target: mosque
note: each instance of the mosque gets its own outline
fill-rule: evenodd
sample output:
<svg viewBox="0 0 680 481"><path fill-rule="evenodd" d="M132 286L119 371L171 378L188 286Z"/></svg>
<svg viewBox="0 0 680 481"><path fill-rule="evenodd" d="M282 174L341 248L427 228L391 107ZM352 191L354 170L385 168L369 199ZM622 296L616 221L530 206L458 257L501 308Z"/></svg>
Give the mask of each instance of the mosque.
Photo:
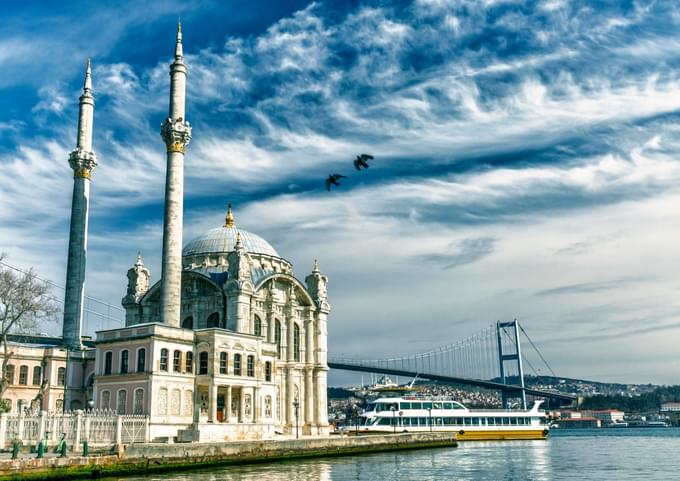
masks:
<svg viewBox="0 0 680 481"><path fill-rule="evenodd" d="M77 145L68 158L74 177L63 329L62 338L16 338L12 360L11 385L6 394L14 412L30 407L43 410L78 409L110 409L122 414L149 415L152 440L217 441L240 439L264 439L280 434L326 435L329 431L327 411L327 318L330 311L326 286L329 279L320 272L317 261L303 283L293 275L293 266L264 239L239 227L230 205L224 223L182 246L184 155L192 133L185 111L186 67L184 63L181 26L178 26L174 60L170 67L170 113L160 128L167 155L161 279L151 286L151 276L140 256L127 273L128 285L122 303L125 310L125 327L97 332L94 341L83 340L82 329L90 181L97 162L92 147L94 102L89 61L80 102Z"/></svg>

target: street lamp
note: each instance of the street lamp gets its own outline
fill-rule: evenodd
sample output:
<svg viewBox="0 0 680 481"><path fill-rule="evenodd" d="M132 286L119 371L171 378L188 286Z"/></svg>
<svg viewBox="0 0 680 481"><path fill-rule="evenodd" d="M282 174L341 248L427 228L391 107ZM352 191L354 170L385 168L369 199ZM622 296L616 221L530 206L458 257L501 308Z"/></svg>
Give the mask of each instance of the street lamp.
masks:
<svg viewBox="0 0 680 481"><path fill-rule="evenodd" d="M297 398L295 398L293 402L293 405L296 422L296 439L299 439L299 402Z"/></svg>
<svg viewBox="0 0 680 481"><path fill-rule="evenodd" d="M395 417L396 409L394 405L393 404L390 408L390 410L392 413L392 417L393 433L397 434L396 433L396 428Z"/></svg>
<svg viewBox="0 0 680 481"><path fill-rule="evenodd" d="M426 408L428 412L429 420L429 429L431 433L432 431L432 418L431 414L432 408L430 407L428 408Z"/></svg>

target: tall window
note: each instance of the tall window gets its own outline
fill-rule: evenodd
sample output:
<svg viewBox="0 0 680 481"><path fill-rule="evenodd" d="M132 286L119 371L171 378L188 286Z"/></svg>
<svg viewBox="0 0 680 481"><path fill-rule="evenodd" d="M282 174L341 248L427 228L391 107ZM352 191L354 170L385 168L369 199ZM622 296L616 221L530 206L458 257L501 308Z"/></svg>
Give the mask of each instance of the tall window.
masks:
<svg viewBox="0 0 680 481"><path fill-rule="evenodd" d="M139 348L137 352L137 372L144 372L145 370L145 365L146 349L144 348Z"/></svg>
<svg viewBox="0 0 680 481"><path fill-rule="evenodd" d="M121 357L120 374L124 374L128 373L129 357L129 352L128 350L124 350L122 351L121 352Z"/></svg>
<svg viewBox="0 0 680 481"><path fill-rule="evenodd" d="M179 350L175 350L173 354L173 372L181 372L181 353Z"/></svg>
<svg viewBox="0 0 680 481"><path fill-rule="evenodd" d="M208 351L204 351L199 354L199 373L197 374L208 374Z"/></svg>
<svg viewBox="0 0 680 481"><path fill-rule="evenodd" d="M226 352L220 352L220 364L219 371L220 369L220 374L227 374L227 359L228 357Z"/></svg>
<svg viewBox="0 0 680 481"><path fill-rule="evenodd" d="M254 356L250 354L247 358L247 376L252 377L254 377Z"/></svg>
<svg viewBox="0 0 680 481"><path fill-rule="evenodd" d="M42 382L42 370L41 366L35 366L33 370L33 375L32 384L38 386L40 386Z"/></svg>
<svg viewBox="0 0 680 481"><path fill-rule="evenodd" d="M57 385L61 386L65 386L66 368L64 367L59 367L57 373Z"/></svg>
<svg viewBox="0 0 680 481"><path fill-rule="evenodd" d="M22 365L21 367L20 365L19 376L19 385L27 385L28 381L28 366Z"/></svg>
<svg viewBox="0 0 680 481"><path fill-rule="evenodd" d="M281 342L281 324L279 320L275 320L275 330L274 335L275 339L275 343L277 347L277 356L280 360L282 355Z"/></svg>
<svg viewBox="0 0 680 481"><path fill-rule="evenodd" d="M133 414L144 414L144 390L141 388L139 388L134 391L134 401Z"/></svg>
<svg viewBox="0 0 680 481"><path fill-rule="evenodd" d="M297 323L294 323L293 331L294 330L293 342L294 360L298 362L300 361L300 329Z"/></svg>
<svg viewBox="0 0 680 481"><path fill-rule="evenodd" d="M193 353L192 351L188 351L185 355L185 372L188 373L193 373Z"/></svg>
<svg viewBox="0 0 680 481"><path fill-rule="evenodd" d="M116 410L118 415L126 414L127 396L127 390L123 389L122 389L118 391L117 397L117 401Z"/></svg>
<svg viewBox="0 0 680 481"><path fill-rule="evenodd" d="M109 376L112 372L112 352L106 352L105 355L104 370L104 374Z"/></svg>
<svg viewBox="0 0 680 481"><path fill-rule="evenodd" d="M272 379L271 374L271 362L267 361L266 363L265 361L265 381L270 382L271 382Z"/></svg>
<svg viewBox="0 0 680 481"><path fill-rule="evenodd" d="M236 375L240 376L241 374L241 355L239 354L235 354L234 357L234 365L233 367L234 371L234 375Z"/></svg>
<svg viewBox="0 0 680 481"><path fill-rule="evenodd" d="M109 409L110 407L110 391L106 390L101 392L100 408L103 409Z"/></svg>
<svg viewBox="0 0 680 481"><path fill-rule="evenodd" d="M184 329L193 329L193 317L191 316L189 316L183 320L182 323L181 327Z"/></svg>
<svg viewBox="0 0 680 481"><path fill-rule="evenodd" d="M217 313L213 313L208 317L207 322L207 327L210 328L215 328L219 327L219 314Z"/></svg>
<svg viewBox="0 0 680 481"><path fill-rule="evenodd" d="M15 366L9 363L6 367L5 379L10 385L14 384L15 376Z"/></svg>
<svg viewBox="0 0 680 481"><path fill-rule="evenodd" d="M262 334L262 322L259 316L255 315L254 318L254 335L257 336L261 336Z"/></svg>
<svg viewBox="0 0 680 481"><path fill-rule="evenodd" d="M159 366L161 371L168 371L168 349L162 348L160 354L160 366Z"/></svg>

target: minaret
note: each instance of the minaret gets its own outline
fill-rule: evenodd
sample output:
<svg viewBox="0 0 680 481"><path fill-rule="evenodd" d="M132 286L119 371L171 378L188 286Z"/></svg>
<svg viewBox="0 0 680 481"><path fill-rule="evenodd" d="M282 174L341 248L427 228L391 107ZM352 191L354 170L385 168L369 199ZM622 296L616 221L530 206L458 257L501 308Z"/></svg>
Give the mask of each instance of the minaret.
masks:
<svg viewBox="0 0 680 481"><path fill-rule="evenodd" d="M175 54L175 59L170 68L170 94L169 117L161 124L161 135L167 147L167 160L163 240L161 284L161 322L180 328L180 305L182 264L181 259L183 219L183 178L185 146L191 141L191 127L185 119L185 104L186 70L183 60L181 24L178 25Z"/></svg>
<svg viewBox="0 0 680 481"><path fill-rule="evenodd" d="M65 297L63 327L63 339L64 345L71 349L81 349L84 289L86 264L90 179L91 173L97 164L95 155L92 148L94 101L92 94L90 59L88 59L83 89L83 93L80 97L77 143L76 149L70 152L69 163L74 172L74 181L70 229Z"/></svg>

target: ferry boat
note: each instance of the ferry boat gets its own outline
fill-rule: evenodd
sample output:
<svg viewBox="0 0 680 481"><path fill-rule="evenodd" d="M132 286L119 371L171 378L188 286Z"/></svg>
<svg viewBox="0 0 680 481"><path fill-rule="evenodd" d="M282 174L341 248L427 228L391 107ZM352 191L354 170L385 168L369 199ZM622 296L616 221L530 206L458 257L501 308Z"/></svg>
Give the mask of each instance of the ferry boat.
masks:
<svg viewBox="0 0 680 481"><path fill-rule="evenodd" d="M515 410L491 409L485 410L469 409L462 404L450 398L405 396L406 397L381 397L370 402L367 408L361 415L359 423L355 428L358 433L421 432L429 431L444 432L455 432L457 440L492 440L543 439L547 438L549 431L545 412L539 408L543 401L536 401L530 410Z"/></svg>

